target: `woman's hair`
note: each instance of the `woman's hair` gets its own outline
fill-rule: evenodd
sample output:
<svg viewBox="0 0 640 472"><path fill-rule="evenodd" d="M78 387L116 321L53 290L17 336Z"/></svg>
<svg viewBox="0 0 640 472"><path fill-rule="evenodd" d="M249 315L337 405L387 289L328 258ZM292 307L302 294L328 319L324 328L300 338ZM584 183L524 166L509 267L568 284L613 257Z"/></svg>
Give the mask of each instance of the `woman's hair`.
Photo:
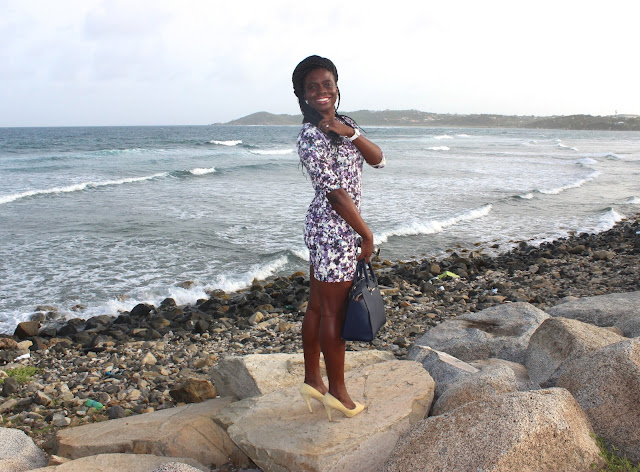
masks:
<svg viewBox="0 0 640 472"><path fill-rule="evenodd" d="M304 86L305 79L308 73L315 69L322 68L332 73L337 85L338 79L338 74L337 69L331 60L315 55L313 55L306 58L297 65L293 73L292 78L294 93L298 99L299 105L303 115L303 123L309 122L315 125L322 119L322 115L317 111L307 104L304 98L305 93ZM340 94L338 89L338 101L336 107L336 116L341 117L337 112L340 99Z"/></svg>

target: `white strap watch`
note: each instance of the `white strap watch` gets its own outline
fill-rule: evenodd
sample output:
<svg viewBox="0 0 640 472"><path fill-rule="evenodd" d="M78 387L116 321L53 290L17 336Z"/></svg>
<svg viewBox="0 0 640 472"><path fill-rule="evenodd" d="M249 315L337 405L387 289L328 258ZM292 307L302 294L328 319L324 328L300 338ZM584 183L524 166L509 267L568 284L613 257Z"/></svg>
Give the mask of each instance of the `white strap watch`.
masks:
<svg viewBox="0 0 640 472"><path fill-rule="evenodd" d="M354 141L359 137L361 136L360 130L356 127L355 129L354 127L354 134L350 137L348 137L349 140L353 142Z"/></svg>

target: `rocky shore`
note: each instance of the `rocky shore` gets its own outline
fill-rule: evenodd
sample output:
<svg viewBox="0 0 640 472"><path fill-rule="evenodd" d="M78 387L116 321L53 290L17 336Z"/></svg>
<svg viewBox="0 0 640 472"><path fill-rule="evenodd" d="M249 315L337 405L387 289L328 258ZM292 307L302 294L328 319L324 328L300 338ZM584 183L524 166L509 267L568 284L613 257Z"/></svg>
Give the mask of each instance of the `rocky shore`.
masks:
<svg viewBox="0 0 640 472"><path fill-rule="evenodd" d="M54 310L43 306L30 322L20 323L13 336L0 336L0 426L24 431L46 450L48 440L61 428L155 411L216 396L216 386L212 383L210 370L226 357L262 353L301 353L300 330L307 299L309 282L307 274L297 273L290 276L255 282L249 289L236 293L212 292L209 298L191 306L177 306L170 298L157 307L139 305L115 318L108 316L52 322L56 317ZM374 349L391 352L397 359L405 359L412 344L432 327L460 315L511 302L527 302L545 311L567 297L581 297L640 290L640 216L634 216L603 233L578 235L533 247L523 242L509 252L493 257L483 254L482 248L453 248L447 258L404 262L374 261L386 301L388 322L374 343L348 343L348 349L355 351Z"/></svg>

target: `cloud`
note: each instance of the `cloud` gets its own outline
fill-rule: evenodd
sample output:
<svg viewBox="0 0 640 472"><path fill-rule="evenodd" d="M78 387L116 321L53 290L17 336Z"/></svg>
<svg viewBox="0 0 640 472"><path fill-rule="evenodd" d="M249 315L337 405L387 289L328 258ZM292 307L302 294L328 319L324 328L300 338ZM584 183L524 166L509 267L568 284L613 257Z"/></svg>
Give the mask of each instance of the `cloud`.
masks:
<svg viewBox="0 0 640 472"><path fill-rule="evenodd" d="M329 57L338 65L344 110L362 109L409 108L446 113L483 113L548 114L640 112L640 100L633 84L639 68L633 58L635 39L635 17L625 3L615 0L596 7L573 0L558 2L540 0L535 6L503 0L432 2L408 2L352 1L347 9L342 2L330 0L317 4L295 1L251 2L243 0L229 2L154 0L60 0L56 2L7 0L0 4L0 102L12 105L0 124L180 124L226 121L260 109L283 114L299 111L291 90L291 73L297 62L311 53ZM60 122L60 103L65 104L65 118L77 111L78 120Z"/></svg>

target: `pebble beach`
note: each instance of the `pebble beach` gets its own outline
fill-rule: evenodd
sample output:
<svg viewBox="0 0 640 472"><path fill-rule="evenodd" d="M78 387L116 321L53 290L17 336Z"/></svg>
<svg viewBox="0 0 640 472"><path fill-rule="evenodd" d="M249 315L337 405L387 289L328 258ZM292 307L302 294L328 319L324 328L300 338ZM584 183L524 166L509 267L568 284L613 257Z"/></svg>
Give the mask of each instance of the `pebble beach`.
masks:
<svg viewBox="0 0 640 472"><path fill-rule="evenodd" d="M247 289L232 293L213 291L195 304L180 306L172 299L166 299L158 306L139 304L116 317L104 315L87 319L62 319L49 307L40 307L30 321L20 323L14 335L0 335L0 425L24 431L46 450L48 442L58 429L160 410L216 395L209 371L221 359L229 356L264 353L302 353L300 330L308 295L308 273L297 272L288 276L256 281ZM543 310L569 297L581 297L640 290L640 214L617 223L611 230L595 234L579 234L534 246L522 242L507 252L494 256L500 247L452 247L443 258L405 261L389 261L381 254L373 260L385 301L388 321L373 343L347 343L347 350L379 349L392 352L398 359L405 359L412 342L438 323L456 316L509 302L527 302Z"/></svg>

